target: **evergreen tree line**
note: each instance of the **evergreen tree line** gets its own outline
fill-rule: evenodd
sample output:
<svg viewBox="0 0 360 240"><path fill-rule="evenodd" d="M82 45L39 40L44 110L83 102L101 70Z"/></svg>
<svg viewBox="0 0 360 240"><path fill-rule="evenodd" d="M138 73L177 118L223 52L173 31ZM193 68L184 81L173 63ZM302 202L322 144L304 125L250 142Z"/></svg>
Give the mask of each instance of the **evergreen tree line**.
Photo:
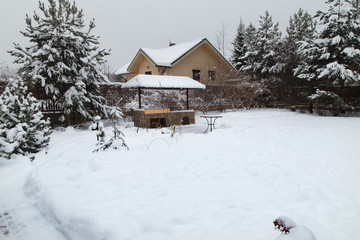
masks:
<svg viewBox="0 0 360 240"><path fill-rule="evenodd" d="M294 96L294 89L302 86L303 91L295 93L305 96L308 101L334 107L335 105L342 110L351 109L353 103L345 102L341 95L343 88L347 86L360 86L360 33L359 0L327 0L328 11L318 11L315 16L311 16L307 11L300 9L290 18L285 37L281 36L278 23L274 23L270 14L266 11L264 15L260 16L258 28L251 23L247 26L240 22L233 44L232 61L238 71L254 80L259 81L271 89L276 89L278 93L276 98L286 104L295 104L291 100ZM337 89L337 93L332 92L333 89Z"/></svg>

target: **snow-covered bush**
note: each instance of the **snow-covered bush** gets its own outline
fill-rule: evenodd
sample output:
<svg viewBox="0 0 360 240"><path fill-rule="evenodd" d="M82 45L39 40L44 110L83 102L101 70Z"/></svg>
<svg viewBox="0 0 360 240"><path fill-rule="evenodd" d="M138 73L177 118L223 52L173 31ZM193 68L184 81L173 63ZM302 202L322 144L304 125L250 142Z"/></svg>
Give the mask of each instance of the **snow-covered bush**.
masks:
<svg viewBox="0 0 360 240"><path fill-rule="evenodd" d="M293 220L288 217L284 216L279 216L281 217L276 218L273 222L274 225L276 230L278 230L282 233L278 238L277 236L276 240L316 240L316 238L312 231L306 227L301 225L296 225L296 224Z"/></svg>
<svg viewBox="0 0 360 240"><path fill-rule="evenodd" d="M308 97L309 99L313 104L319 115L324 115L326 110L330 111L330 113L334 116L339 115L341 111L342 112L349 108L349 105L345 102L343 98L342 98L334 92L321 90L317 89L315 94L313 94Z"/></svg>
<svg viewBox="0 0 360 240"><path fill-rule="evenodd" d="M271 94L267 87L263 84L258 81L252 80L248 77L244 77L239 79L234 79L218 85L214 86L207 86L206 90L197 91L193 91L190 96L190 104L193 109L199 110L203 112L212 111L216 110L221 112L227 109L248 109L252 108L263 107L268 100Z"/></svg>
<svg viewBox="0 0 360 240"><path fill-rule="evenodd" d="M0 97L0 156L3 157L10 158L14 154L19 154L24 155L38 152L42 149L47 146L50 140L50 123L48 120L44 120L40 108L39 103L36 98L32 96L32 94L27 91L27 87L23 83L22 79L18 78L11 83L11 87L7 87L4 92Z"/></svg>
<svg viewBox="0 0 360 240"><path fill-rule="evenodd" d="M120 121L122 118L122 112L118 109L115 106L110 112L108 115L109 117L110 123L113 128L113 136L107 141L101 145L98 149L94 150L94 152L97 152L101 150L106 150L110 148L117 149L124 148L129 149L124 139L125 135L123 133L120 129Z"/></svg>
<svg viewBox="0 0 360 240"><path fill-rule="evenodd" d="M204 113L204 114L208 112L209 111L211 106L211 102L204 100L205 99L201 96L198 96L191 99L191 107L195 109Z"/></svg>

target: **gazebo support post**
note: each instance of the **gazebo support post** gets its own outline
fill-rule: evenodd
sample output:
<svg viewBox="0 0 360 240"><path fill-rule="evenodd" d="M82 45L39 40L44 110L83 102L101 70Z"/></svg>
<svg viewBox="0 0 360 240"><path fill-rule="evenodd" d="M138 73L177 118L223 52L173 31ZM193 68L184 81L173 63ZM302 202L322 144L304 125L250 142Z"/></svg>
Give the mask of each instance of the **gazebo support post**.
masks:
<svg viewBox="0 0 360 240"><path fill-rule="evenodd" d="M186 98L187 110L189 110L189 89L186 89Z"/></svg>
<svg viewBox="0 0 360 240"><path fill-rule="evenodd" d="M141 103L141 88L138 88L138 92L139 104L139 109L141 109L142 108Z"/></svg>

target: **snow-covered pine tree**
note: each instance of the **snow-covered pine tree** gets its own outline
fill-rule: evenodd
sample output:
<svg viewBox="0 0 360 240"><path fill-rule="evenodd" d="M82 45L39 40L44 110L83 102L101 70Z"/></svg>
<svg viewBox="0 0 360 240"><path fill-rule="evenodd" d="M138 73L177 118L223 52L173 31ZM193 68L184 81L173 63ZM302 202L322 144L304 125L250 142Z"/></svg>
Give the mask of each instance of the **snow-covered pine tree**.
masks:
<svg viewBox="0 0 360 240"><path fill-rule="evenodd" d="M289 24L290 25L286 28L287 36L287 40L292 42L294 46L296 42L303 41L314 38L315 31L317 23L309 13L300 8L294 15L290 17Z"/></svg>
<svg viewBox="0 0 360 240"><path fill-rule="evenodd" d="M257 75L261 78L266 78L270 75L279 72L278 68L276 65L276 53L281 37L281 33L279 30L279 23L274 24L270 15L268 11L266 11L264 16L260 16L259 27L255 33L253 32L255 28L250 25L246 30L246 42L248 47L245 56L244 55L245 65L239 69L242 71L249 71Z"/></svg>
<svg viewBox="0 0 360 240"><path fill-rule="evenodd" d="M299 65L302 60L300 56L297 52L298 47L297 42L302 41L313 38L315 31L316 23L313 19L312 16L305 11L300 9L289 19L289 25L286 29L288 35L278 43L276 51L276 64L273 68L274 72L278 73L277 81L276 82L278 91L278 95L285 104L290 105L295 103L293 101L294 97L292 91L292 87L301 83L297 77L293 73L294 69Z"/></svg>
<svg viewBox="0 0 360 240"><path fill-rule="evenodd" d="M257 60L258 55L258 51L256 43L257 37L257 30L255 26L251 23L246 27L244 37L244 44L247 51L246 51L244 55L241 59L243 61L243 65L241 66L239 70L245 72L253 74L255 74L255 72L253 68L254 64Z"/></svg>
<svg viewBox="0 0 360 240"><path fill-rule="evenodd" d="M299 65L302 60L300 55L298 53L298 43L304 41L310 40L314 38L315 31L316 27L316 22L310 14L306 11L300 8L297 13L292 16L289 21L289 25L286 29L287 35L284 40L284 50L282 56L279 58L283 59L285 67L285 72L287 79L292 78L293 74L293 70Z"/></svg>
<svg viewBox="0 0 360 240"><path fill-rule="evenodd" d="M97 152L106 150L110 148L110 147L114 149L127 148L125 149L129 150L129 148L125 142L124 137L125 137L124 133L120 130L120 119L121 121L123 115L121 111L121 110L116 107L115 107L110 111L109 116L110 122L113 128L113 136L107 141L105 143L95 150L92 152Z"/></svg>
<svg viewBox="0 0 360 240"><path fill-rule="evenodd" d="M316 16L319 20L320 31L316 35L317 38L302 42L300 49L300 54L306 58L306 61L297 67L295 73L300 78L317 82L316 85L335 86L342 86L360 83L360 23L358 15L358 7L355 1L345 0L328 0L326 3L330 6L327 12L318 11Z"/></svg>
<svg viewBox="0 0 360 240"><path fill-rule="evenodd" d="M0 63L0 82L5 82L5 83L9 82L10 79L15 77L16 75L15 71L7 66L7 65L4 64L6 63Z"/></svg>
<svg viewBox="0 0 360 240"><path fill-rule="evenodd" d="M30 42L30 46L24 48L18 44L14 44L14 50L8 52L16 58L15 63L22 64L19 71L29 88L38 98L50 100L60 104L64 109L61 119L66 120L66 125L71 124L70 119L76 119L83 118L90 119L97 114L107 116L104 98L99 95L99 83L107 81L106 75L101 74L100 65L105 62L104 57L110 53L105 50L99 50L99 37L95 36L91 33L95 26L94 21L91 21L87 29L85 29L82 10L78 10L74 3L72 4L67 0L48 0L49 7L39 1L39 7L42 13L42 17L35 12L32 18L26 15L26 23L27 27L25 31L21 32Z"/></svg>
<svg viewBox="0 0 360 240"><path fill-rule="evenodd" d="M240 21L235 38L232 44L233 44L233 48L231 60L232 62L238 70L245 64L244 61L243 57L244 57L246 52L247 52L246 48L245 39L245 26L241 19L240 20Z"/></svg>
<svg viewBox="0 0 360 240"><path fill-rule="evenodd" d="M352 0L351 3L352 5L355 9L355 16L353 17L358 18L360 17L360 15L359 17L360 11L360 0Z"/></svg>
<svg viewBox="0 0 360 240"><path fill-rule="evenodd" d="M18 78L12 82L10 87L7 87L0 97L0 157L10 158L14 154L19 154L24 155L38 152L42 149L47 146L50 140L50 121L45 121L39 107L39 103L35 97L28 91L22 79Z"/></svg>
<svg viewBox="0 0 360 240"><path fill-rule="evenodd" d="M278 73L279 71L276 66L277 62L277 48L279 43L281 39L281 33L279 30L279 23L274 24L270 15L268 11L266 11L264 16L260 16L259 26L258 31L258 38L259 36L258 44L259 52L263 59L259 62L257 67L261 73L261 74L265 75L273 73Z"/></svg>

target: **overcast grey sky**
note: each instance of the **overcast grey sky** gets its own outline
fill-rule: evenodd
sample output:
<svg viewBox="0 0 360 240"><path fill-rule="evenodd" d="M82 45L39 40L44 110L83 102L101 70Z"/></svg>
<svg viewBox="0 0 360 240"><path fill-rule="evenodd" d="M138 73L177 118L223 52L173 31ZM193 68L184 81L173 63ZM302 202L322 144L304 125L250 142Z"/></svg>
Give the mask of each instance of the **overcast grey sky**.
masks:
<svg viewBox="0 0 360 240"><path fill-rule="evenodd" d="M230 48L238 26L240 19L247 25L251 22L257 26L260 14L262 16L267 9L275 22L279 22L281 29L284 33L290 17L301 7L312 15L318 10L328 10L324 0L179 0L175 1L169 0L75 0L77 7L83 9L86 22L95 17L96 27L93 32L100 37L100 44L101 48L111 49L111 55L107 57L110 65L114 70L130 62L140 47L159 48L167 46L170 38L172 42L179 43L206 37L215 45L216 34L224 24L226 32L226 39L229 43ZM18 66L12 64L13 58L5 51L13 49L13 42L19 43L23 46L29 45L19 31L25 31L25 15L28 14L32 16L34 11L40 13L38 6L38 0L1 0L0 19L0 63L4 62L13 68ZM47 0L41 2L48 2Z"/></svg>

